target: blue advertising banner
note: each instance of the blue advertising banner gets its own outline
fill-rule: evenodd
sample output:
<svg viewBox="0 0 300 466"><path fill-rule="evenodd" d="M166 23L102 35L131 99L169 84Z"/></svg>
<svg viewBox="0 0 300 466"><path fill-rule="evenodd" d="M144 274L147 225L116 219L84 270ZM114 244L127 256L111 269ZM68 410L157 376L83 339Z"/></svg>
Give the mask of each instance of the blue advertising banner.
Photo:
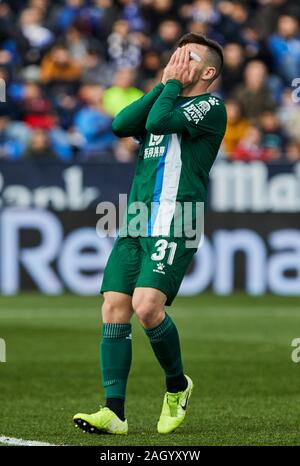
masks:
<svg viewBox="0 0 300 466"><path fill-rule="evenodd" d="M19 162L0 162L0 294L13 295L25 289L32 289L47 294L58 294L67 291L79 294L98 294L102 274L114 241L114 236L99 236L96 230L100 212L96 207L101 201L121 206L121 195L128 194L135 168L134 164L84 164L68 165L57 163L25 161ZM238 289L253 295L260 295L268 292L284 295L300 295L300 164L280 166L254 162L250 164L240 162L234 163L221 160L213 167L209 189L208 208L205 215L204 230L204 240L180 289L180 295L194 295L209 289L218 294L229 294ZM121 217L117 215L116 230Z"/></svg>
<svg viewBox="0 0 300 466"><path fill-rule="evenodd" d="M58 211L95 209L99 201L108 201L118 204L120 193L125 194L129 192L136 164L98 163L93 163L70 165L59 162L24 161L17 162L0 161L0 208L12 206L45 208ZM300 212L300 163L292 165L267 165L261 162L246 163L242 162L229 162L221 159L214 164L210 178L208 202L208 208L217 212Z"/></svg>
<svg viewBox="0 0 300 466"><path fill-rule="evenodd" d="M58 211L95 209L97 204L101 201L108 201L118 204L119 200L119 193L129 193L135 167L135 164L93 164L71 165L55 162L19 161L21 162L0 162L0 208L9 206L45 208Z"/></svg>
<svg viewBox="0 0 300 466"><path fill-rule="evenodd" d="M57 212L41 209L5 208L0 213L0 294L11 295L16 294L25 289L33 289L46 294L55 295L68 291L83 295L96 295L99 291L104 269L116 236L115 232L109 236L100 235L96 228L98 217L93 211L77 212ZM193 295L209 290L221 295L231 294L237 289L242 290L251 295L261 295L269 292L280 295L300 295L300 223L298 214L232 214L208 213L205 217L204 239L182 284L180 291L180 295Z"/></svg>

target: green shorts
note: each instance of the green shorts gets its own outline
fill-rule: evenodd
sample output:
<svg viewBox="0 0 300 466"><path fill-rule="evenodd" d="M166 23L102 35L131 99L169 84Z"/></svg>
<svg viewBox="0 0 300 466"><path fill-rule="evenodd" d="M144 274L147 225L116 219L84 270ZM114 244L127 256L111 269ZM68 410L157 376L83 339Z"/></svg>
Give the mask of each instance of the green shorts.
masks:
<svg viewBox="0 0 300 466"><path fill-rule="evenodd" d="M104 272L101 293L108 291L113 291L120 292L132 295L136 287L147 287L159 289L167 296L166 305L170 306L177 294L182 281L195 253L198 248L186 248L186 239L182 238L158 237L135 237L117 237Z"/></svg>

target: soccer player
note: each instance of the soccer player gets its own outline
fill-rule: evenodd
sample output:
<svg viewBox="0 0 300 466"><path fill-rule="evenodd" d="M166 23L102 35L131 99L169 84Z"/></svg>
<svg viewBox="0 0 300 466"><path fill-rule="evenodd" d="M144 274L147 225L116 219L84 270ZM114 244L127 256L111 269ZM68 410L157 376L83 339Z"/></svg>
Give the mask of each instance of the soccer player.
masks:
<svg viewBox="0 0 300 466"><path fill-rule="evenodd" d="M223 62L222 49L219 44L197 33L188 33L181 38L163 73L161 82L148 93L122 110L113 121L112 127L115 134L120 137L133 137L140 142L137 166L129 198L127 210L127 225L132 218L129 207L133 202L143 202L149 210L146 235L118 235L105 270L101 291L104 296L102 311L103 326L100 348L101 369L106 405L94 414L78 414L74 416L74 423L84 430L93 433L128 434L128 425L124 410L126 387L132 357L131 334L131 316L135 313L148 338L154 353L165 374L166 388L161 414L157 426L158 433L167 434L177 429L184 420L187 406L193 387L192 379L184 374L178 331L172 318L165 311L165 306L170 306L176 295L197 247L187 247L186 235L174 235L174 217L177 204L205 202L210 170L216 157L225 132L226 124L226 109L221 99L210 94L207 89L221 73Z"/></svg>

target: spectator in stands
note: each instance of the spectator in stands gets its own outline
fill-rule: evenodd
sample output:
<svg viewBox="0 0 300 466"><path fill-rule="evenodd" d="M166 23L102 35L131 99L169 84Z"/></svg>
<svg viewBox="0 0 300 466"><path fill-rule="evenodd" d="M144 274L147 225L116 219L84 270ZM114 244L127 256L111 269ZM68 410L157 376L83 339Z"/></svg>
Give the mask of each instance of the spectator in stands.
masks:
<svg viewBox="0 0 300 466"><path fill-rule="evenodd" d="M142 62L141 70L138 74L138 86L142 89L145 83L156 78L157 74L161 68L161 57L159 53L156 49L152 48L153 49L146 50L143 57Z"/></svg>
<svg viewBox="0 0 300 466"><path fill-rule="evenodd" d="M266 84L267 76L267 69L263 62L257 60L253 60L247 64L244 74L244 82L238 86L233 90L233 94L240 104L243 116L256 124L261 113L268 110L274 110L275 104L269 91Z"/></svg>
<svg viewBox="0 0 300 466"><path fill-rule="evenodd" d="M102 99L103 95L103 90L100 86L93 84L86 84L81 86L79 94L83 105L81 110L75 115L74 122L75 129L82 135L84 139L81 152L81 158L86 159L91 158L100 160L102 156L106 157L106 155L111 153L113 145L116 139L115 135L112 132L111 125L112 119L106 112L103 107Z"/></svg>
<svg viewBox="0 0 300 466"><path fill-rule="evenodd" d="M263 161L267 161L267 153L266 149L262 147L262 135L260 129L256 126L249 126L245 136L242 138L236 147L233 152L233 159L248 162L259 160Z"/></svg>
<svg viewBox="0 0 300 466"><path fill-rule="evenodd" d="M137 153L138 145L131 136L127 138L119 138L116 143L114 148L114 152L113 152L115 160L121 163L126 163L134 161Z"/></svg>
<svg viewBox="0 0 300 466"><path fill-rule="evenodd" d="M289 137L296 140L300 142L300 94L300 90L294 89L286 88L283 93L280 107L277 111L278 118L281 126Z"/></svg>
<svg viewBox="0 0 300 466"><path fill-rule="evenodd" d="M243 44L243 29L248 25L249 19L249 8L245 2L238 0L230 1L226 1L222 0L224 1L219 2L218 7L219 12L221 15L220 23L218 25L218 30L221 32L228 42L237 42Z"/></svg>
<svg viewBox="0 0 300 466"><path fill-rule="evenodd" d="M73 59L82 67L85 57L90 49L92 49L99 54L102 53L102 47L101 43L97 40L83 33L80 29L75 23L66 31L65 38L65 44L69 51Z"/></svg>
<svg viewBox="0 0 300 466"><path fill-rule="evenodd" d="M208 23L203 23L191 21L187 25L187 32L194 32L205 35L209 38L218 42L222 45L224 45L225 41L223 36L217 29L213 27Z"/></svg>
<svg viewBox="0 0 300 466"><path fill-rule="evenodd" d="M216 80L209 90L222 96L228 101L228 127L222 148L229 154L237 148L240 138L242 146L251 146L254 152L249 158L257 159L255 152L255 129L244 142L249 123L262 129L261 141L256 147L265 151L263 159L281 161L283 134L287 137L286 149L296 160L297 145L300 140L300 106L296 91L291 86L292 79L300 76L299 26L300 10L299 0L257 0L249 2L242 0L227 1L199 0L52 0L0 1L0 78L6 82L7 96L16 105L6 114L2 106L1 155L13 159L21 156L26 149L31 132L35 128L46 128L55 153L63 160L71 160L73 151L81 157L88 139L83 114L90 123L94 117L101 128L100 119L104 124L122 108L142 95L141 89L147 93L161 78L161 72L180 34L187 31L202 32L224 45L224 69L221 80ZM80 85L93 83L104 89L104 108L98 108L96 104L82 103ZM131 141L117 145L121 160L130 159ZM82 109L80 128L73 126ZM274 109L278 120L275 125Z"/></svg>
<svg viewBox="0 0 300 466"><path fill-rule="evenodd" d="M7 65L11 68L12 65L16 65L20 62L20 57L17 45L17 42L20 43L19 39L18 42L14 36L14 32L16 28L14 23L15 23L11 8L8 2L0 2L0 44L1 56L0 63L5 66ZM29 44L27 44L26 38L22 36L21 32L19 30L21 36L23 40L23 50L25 50Z"/></svg>
<svg viewBox="0 0 300 466"><path fill-rule="evenodd" d="M79 79L80 75L80 68L78 64L72 58L70 52L67 47L61 44L62 45L58 44L53 47L51 51L44 59L41 65L41 78L44 83L50 83L57 80L70 82L70 81Z"/></svg>
<svg viewBox="0 0 300 466"><path fill-rule="evenodd" d="M75 21L79 22L81 16L84 12L85 8L85 0L65 0L65 5L60 8L57 13L55 20L55 24L59 32L65 32Z"/></svg>
<svg viewBox="0 0 300 466"><path fill-rule="evenodd" d="M41 79L43 83L47 85L52 96L54 98L61 92L74 92L76 91L81 72L80 66L75 62L66 46L57 43L52 49L49 54L46 55L41 64Z"/></svg>
<svg viewBox="0 0 300 466"><path fill-rule="evenodd" d="M58 118L59 124L62 129L68 130L72 126L75 114L80 108L80 104L77 95L71 92L65 91L67 92L60 92L53 100L53 106Z"/></svg>
<svg viewBox="0 0 300 466"><path fill-rule="evenodd" d="M259 33L261 40L266 41L271 34L275 31L278 19L279 16L291 8L294 10L293 3L295 6L298 0L259 0L259 4L257 8L253 11L253 22L255 25L256 29Z"/></svg>
<svg viewBox="0 0 300 466"><path fill-rule="evenodd" d="M216 8L211 0L196 0L191 3L183 5L180 10L181 16L186 20L191 21L198 23L218 24L220 20L220 11Z"/></svg>
<svg viewBox="0 0 300 466"><path fill-rule="evenodd" d="M38 62L40 58L42 53L51 45L54 40L54 36L52 31L51 31L43 25L43 11L39 8L33 7L35 8L28 8L23 10L20 16L20 28L24 37L28 40L31 50L30 54L33 58L33 62Z"/></svg>
<svg viewBox="0 0 300 466"><path fill-rule="evenodd" d="M111 0L93 0L92 4L89 9L91 22L92 22L92 32L94 37L101 41L105 41L112 30L115 22L119 16L119 10L117 5L115 1Z"/></svg>
<svg viewBox="0 0 300 466"><path fill-rule="evenodd" d="M68 132L63 129L60 125L60 121L57 114L53 113L52 116L53 124L51 128L48 132L52 149L53 149L57 156L61 161L68 162L72 161L73 157L73 150L71 144L71 138Z"/></svg>
<svg viewBox="0 0 300 466"><path fill-rule="evenodd" d="M162 76L163 70L159 70L158 74L153 79L147 80L143 82L143 89L144 93L150 92L153 87L160 81Z"/></svg>
<svg viewBox="0 0 300 466"><path fill-rule="evenodd" d="M141 9L139 2L136 2L136 0L119 0L119 2L122 6L122 19L124 19L129 22L128 23L131 31L143 31L145 28L145 20L142 14Z"/></svg>
<svg viewBox="0 0 300 466"><path fill-rule="evenodd" d="M275 71L282 77L286 85L290 85L293 79L300 76L300 37L299 22L297 18L287 14L285 14L279 17L278 22L277 33L271 36L268 42L269 49L272 55L274 67Z"/></svg>
<svg viewBox="0 0 300 466"><path fill-rule="evenodd" d="M139 65L141 58L141 52L139 44L134 35L130 31L130 29L128 21L123 20L119 20L114 23L113 29L107 40L108 47L107 54L108 52L109 62L117 68L126 67L134 67Z"/></svg>
<svg viewBox="0 0 300 466"><path fill-rule="evenodd" d="M2 1L0 5L0 19L1 25L5 26L5 22L6 24L7 22L10 27L12 24L12 12L8 1Z"/></svg>
<svg viewBox="0 0 300 466"><path fill-rule="evenodd" d="M153 44L156 49L162 53L169 53L174 47L181 34L181 28L179 23L173 20L169 19L160 23L157 33L154 37Z"/></svg>
<svg viewBox="0 0 300 466"><path fill-rule="evenodd" d="M170 0L141 0L141 7L144 18L146 18L151 35L153 35L161 22L171 18L178 20L179 6L181 2L177 2Z"/></svg>
<svg viewBox="0 0 300 466"><path fill-rule="evenodd" d="M35 8L40 9L43 15L44 18L45 16L51 7L50 2L50 0L29 0L28 3L28 7L31 8Z"/></svg>
<svg viewBox="0 0 300 466"><path fill-rule="evenodd" d="M24 155L25 158L32 158L36 159L43 160L54 158L57 156L51 145L51 143L48 131L40 128L41 129L35 129L32 133L29 145Z"/></svg>
<svg viewBox="0 0 300 466"><path fill-rule="evenodd" d="M235 99L230 99L225 101L227 113L227 123L226 132L223 140L223 144L225 152L230 159L235 150L240 140L244 138L247 132L250 125L248 120L242 117L241 113L241 109L239 104Z"/></svg>
<svg viewBox="0 0 300 466"><path fill-rule="evenodd" d="M262 132L262 145L268 152L267 156L268 160L274 159L279 160L282 155L286 145L287 141L287 137L284 131L280 126L277 114L271 111L266 111L261 114L259 120L260 124L260 128Z"/></svg>
<svg viewBox="0 0 300 466"><path fill-rule="evenodd" d="M110 86L114 73L113 67L109 64L105 62L104 56L97 51L91 47L87 52L83 59L82 64L82 73L81 77L83 82L92 82L106 88Z"/></svg>
<svg viewBox="0 0 300 466"><path fill-rule="evenodd" d="M0 49L0 65L2 68L3 72L6 72L8 78L11 76L14 63L13 62L13 58L12 54L9 50L5 50L4 47L1 51Z"/></svg>
<svg viewBox="0 0 300 466"><path fill-rule="evenodd" d="M0 159L16 160L22 157L28 141L30 133L26 127L22 122L14 121L11 118L9 112L10 111L5 103L1 103L0 108Z"/></svg>
<svg viewBox="0 0 300 466"><path fill-rule="evenodd" d="M300 161L300 144L299 140L293 140L293 139L287 144L286 151L286 160L291 163L295 163Z"/></svg>
<svg viewBox="0 0 300 466"><path fill-rule="evenodd" d="M53 122L52 109L50 101L44 96L42 91L41 86L33 82L29 82L24 84L22 96L19 103L23 116L23 121L31 128L41 128L48 129L53 126Z"/></svg>
<svg viewBox="0 0 300 466"><path fill-rule="evenodd" d="M10 75L6 67L0 65L0 80L2 80L2 82L5 82L6 86L5 85L6 89L5 90L7 94L10 98L10 88L11 80Z"/></svg>
<svg viewBox="0 0 300 466"><path fill-rule="evenodd" d="M134 86L134 83L136 75L134 70L130 68L124 68L121 70L117 71L114 77L113 86L109 88L104 91L103 100L104 107L106 111L109 115L114 116L121 110L126 106L136 100L143 95L143 92Z"/></svg>
<svg viewBox="0 0 300 466"><path fill-rule="evenodd" d="M243 78L244 62L244 58L243 49L241 45L237 43L231 42L224 45L224 65L221 78L222 84L222 91L224 96L228 96L233 88L237 86L241 82Z"/></svg>

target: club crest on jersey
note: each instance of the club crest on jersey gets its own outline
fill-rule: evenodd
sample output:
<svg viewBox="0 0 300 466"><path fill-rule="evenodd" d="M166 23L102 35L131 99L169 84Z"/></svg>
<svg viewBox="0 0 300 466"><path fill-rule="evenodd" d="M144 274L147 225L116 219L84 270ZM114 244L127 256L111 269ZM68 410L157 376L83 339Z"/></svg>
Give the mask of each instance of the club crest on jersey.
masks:
<svg viewBox="0 0 300 466"><path fill-rule="evenodd" d="M213 107L214 105L218 106L220 102L219 101L216 97L211 96L208 100L208 101Z"/></svg>
<svg viewBox="0 0 300 466"><path fill-rule="evenodd" d="M203 115L207 115L205 114L210 110L211 106L210 105L207 101L202 101L197 104L196 105L196 106Z"/></svg>

